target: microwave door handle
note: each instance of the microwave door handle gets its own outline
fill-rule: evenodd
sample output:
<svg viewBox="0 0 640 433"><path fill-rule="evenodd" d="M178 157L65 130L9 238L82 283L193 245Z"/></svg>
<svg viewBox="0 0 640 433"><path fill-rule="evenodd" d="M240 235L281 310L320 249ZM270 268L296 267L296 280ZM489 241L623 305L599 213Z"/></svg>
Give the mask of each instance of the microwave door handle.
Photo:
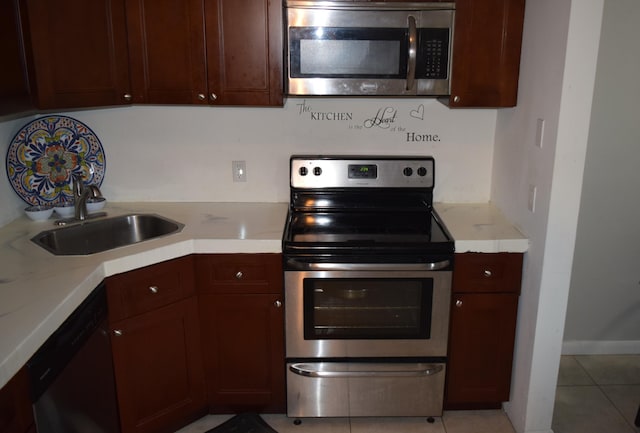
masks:
<svg viewBox="0 0 640 433"><path fill-rule="evenodd" d="M408 56L407 71L406 90L408 91L413 89L414 85L416 65L417 49L417 34L416 21L414 16L408 16L408 23L409 37Z"/></svg>

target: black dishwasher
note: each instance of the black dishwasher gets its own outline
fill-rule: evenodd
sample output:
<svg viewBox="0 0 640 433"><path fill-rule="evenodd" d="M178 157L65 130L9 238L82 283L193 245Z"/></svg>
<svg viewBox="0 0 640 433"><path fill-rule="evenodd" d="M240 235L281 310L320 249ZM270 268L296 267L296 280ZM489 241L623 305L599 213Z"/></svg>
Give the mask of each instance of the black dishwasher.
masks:
<svg viewBox="0 0 640 433"><path fill-rule="evenodd" d="M111 350L107 321L106 287L101 283L44 344L27 363L31 385L31 393L37 429L37 433L120 433Z"/></svg>

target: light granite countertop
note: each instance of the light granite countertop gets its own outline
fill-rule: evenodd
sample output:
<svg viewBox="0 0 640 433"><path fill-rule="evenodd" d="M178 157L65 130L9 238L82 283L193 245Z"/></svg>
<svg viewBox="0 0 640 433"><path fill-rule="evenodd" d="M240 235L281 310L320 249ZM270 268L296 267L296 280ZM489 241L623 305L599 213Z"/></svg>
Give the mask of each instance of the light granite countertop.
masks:
<svg viewBox="0 0 640 433"><path fill-rule="evenodd" d="M445 203L436 203L434 206L438 214L444 222L455 241L455 253L472 252L488 253L507 252L515 252L519 253L526 252L529 246L529 241L524 234L511 224L495 206L487 203L455 204Z"/></svg>
<svg viewBox="0 0 640 433"><path fill-rule="evenodd" d="M40 231L52 229L54 218L41 222L33 222L24 216L0 228L0 388L12 377L70 314L105 277L194 253L258 253L281 252L281 240L287 212L287 203L146 203L108 203L105 209L110 216L132 213L150 213L157 214L184 224L181 232L152 240L88 256L54 256L29 240ZM461 205L437 204L436 209L456 241L456 251L499 252L525 252L529 241L507 221L491 204Z"/></svg>

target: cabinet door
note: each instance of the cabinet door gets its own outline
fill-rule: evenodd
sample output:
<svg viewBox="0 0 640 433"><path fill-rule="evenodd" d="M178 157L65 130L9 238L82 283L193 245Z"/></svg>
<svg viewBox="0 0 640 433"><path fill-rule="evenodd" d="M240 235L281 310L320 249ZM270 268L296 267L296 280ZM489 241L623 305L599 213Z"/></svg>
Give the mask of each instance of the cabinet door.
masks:
<svg viewBox="0 0 640 433"><path fill-rule="evenodd" d="M37 88L37 105L41 108L59 108L116 105L129 102L130 93L124 0L27 0L27 6L36 84Z"/></svg>
<svg viewBox="0 0 640 433"><path fill-rule="evenodd" d="M507 107L516 105L525 0L456 0L455 28L452 67L450 107Z"/></svg>
<svg viewBox="0 0 640 433"><path fill-rule="evenodd" d="M35 432L32 409L32 405L29 394L29 382L28 373L24 367L0 390L0 432L7 433L20 433Z"/></svg>
<svg viewBox="0 0 640 433"><path fill-rule="evenodd" d="M3 0L0 4L0 57L3 61L3 65L0 69L0 116L12 113L18 113L32 108L31 90L27 72L27 59L25 53L25 42L23 37L22 16L17 0Z"/></svg>
<svg viewBox="0 0 640 433"><path fill-rule="evenodd" d="M245 411L268 412L285 412L284 317L281 296L273 294L207 294L200 294L199 301L202 328L203 348L210 408L211 412L240 412Z"/></svg>
<svg viewBox="0 0 640 433"><path fill-rule="evenodd" d="M167 431L172 428L176 429L201 416L206 412L206 403L201 353L197 305L195 296L156 310L111 324L113 353L122 433Z"/></svg>
<svg viewBox="0 0 640 433"><path fill-rule="evenodd" d="M204 37L203 0L127 0L127 16L131 77L134 103L167 104L207 104L207 92Z"/></svg>
<svg viewBox="0 0 640 433"><path fill-rule="evenodd" d="M486 294L454 294L451 315L450 337L445 404L447 409L466 408L500 407L500 402L509 400L514 340L518 298L517 294Z"/></svg>
<svg viewBox="0 0 640 433"><path fill-rule="evenodd" d="M282 26L282 2L274 0L205 0L207 53L208 76L210 104L226 105L283 106L282 44L283 35Z"/></svg>

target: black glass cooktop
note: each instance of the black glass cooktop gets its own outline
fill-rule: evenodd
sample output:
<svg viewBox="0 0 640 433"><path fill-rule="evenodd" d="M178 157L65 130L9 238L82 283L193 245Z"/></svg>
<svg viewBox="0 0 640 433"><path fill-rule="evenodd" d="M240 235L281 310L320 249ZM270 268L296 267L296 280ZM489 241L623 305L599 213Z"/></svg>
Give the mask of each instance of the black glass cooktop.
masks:
<svg viewBox="0 0 640 433"><path fill-rule="evenodd" d="M412 254L453 253L453 240L432 210L415 212L293 212L289 215L283 239L283 252L290 253L311 254L315 252L331 253L370 254Z"/></svg>

